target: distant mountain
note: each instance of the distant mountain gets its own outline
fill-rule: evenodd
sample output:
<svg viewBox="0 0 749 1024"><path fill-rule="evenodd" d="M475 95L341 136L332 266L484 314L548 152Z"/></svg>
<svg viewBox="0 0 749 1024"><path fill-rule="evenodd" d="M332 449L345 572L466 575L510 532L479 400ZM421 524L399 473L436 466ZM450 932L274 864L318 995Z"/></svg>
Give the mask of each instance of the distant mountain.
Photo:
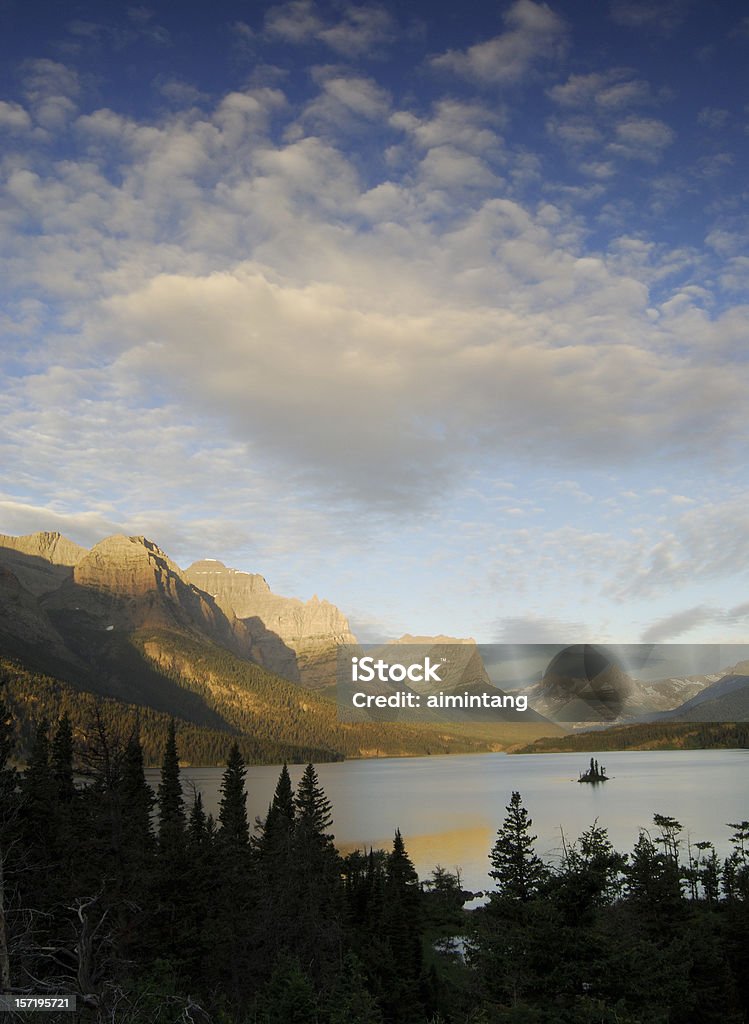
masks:
<svg viewBox="0 0 749 1024"><path fill-rule="evenodd" d="M389 663L401 660L394 648L403 647L407 652L407 661L412 664L427 661L438 667L439 681L390 683L377 680L365 683L358 682L339 687L339 697L358 690L370 694L385 694L400 691L421 696L421 704L417 712L406 710L398 714L399 720L430 720L475 725L479 723L534 723L556 732L559 728L529 707L524 711L515 710L514 697L492 683L475 640L471 638L457 638L444 635L428 636L405 635L384 645L368 646L361 651L367 655ZM427 698L441 695L448 697L481 698L484 693L495 698L506 698L504 707L486 707L474 706L426 707ZM390 713L374 711L371 717L384 719L395 717Z"/></svg>
<svg viewBox="0 0 749 1024"><path fill-rule="evenodd" d="M565 648L556 655L547 667L541 680L527 689L530 705L541 714L555 722L586 724L606 723L611 725L652 719L694 697L720 678L719 674L646 681L633 678L614 661L603 646L579 644Z"/></svg>
<svg viewBox="0 0 749 1024"><path fill-rule="evenodd" d="M184 573L185 579L212 595L220 607L228 613L233 612L245 625L260 651L261 663L287 678L300 681L306 686L313 688L335 686L338 646L357 643L346 618L335 605L315 597L306 602L274 594L263 576L233 569L216 560L206 559L192 564Z"/></svg>
<svg viewBox="0 0 749 1024"><path fill-rule="evenodd" d="M749 720L749 662L741 662L705 688L679 706L668 712L657 716L657 721L702 722L739 722Z"/></svg>

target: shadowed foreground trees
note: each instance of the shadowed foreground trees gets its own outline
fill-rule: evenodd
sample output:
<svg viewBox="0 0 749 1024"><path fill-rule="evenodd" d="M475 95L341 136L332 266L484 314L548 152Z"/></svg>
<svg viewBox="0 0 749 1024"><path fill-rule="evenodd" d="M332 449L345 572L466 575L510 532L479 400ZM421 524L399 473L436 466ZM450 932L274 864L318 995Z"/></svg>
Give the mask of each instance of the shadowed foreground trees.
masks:
<svg viewBox="0 0 749 1024"><path fill-rule="evenodd" d="M438 867L430 881L421 886L399 830L390 849L338 854L331 835L332 809L310 764L295 791L284 765L267 815L251 835L247 819L244 760L234 744L227 757L218 822L205 814L199 792L185 806L174 729L168 729L157 798L146 784L137 724L126 737L111 734L99 719L77 749L68 720L38 729L28 770L21 776L10 767L12 729L0 707L0 987L7 991L77 994L80 1012L60 1020L126 1024L498 1024L502 1022L558 1024L702 1024L746 1021L749 884L749 822L732 823L732 855L721 865L709 841L687 845L678 821L658 814L629 857L615 851L597 821L574 843L564 838L562 860L550 867L535 854L531 819L514 791L489 857L495 888L484 908L467 913L459 877ZM74 768L85 770L84 784L72 785Z"/></svg>

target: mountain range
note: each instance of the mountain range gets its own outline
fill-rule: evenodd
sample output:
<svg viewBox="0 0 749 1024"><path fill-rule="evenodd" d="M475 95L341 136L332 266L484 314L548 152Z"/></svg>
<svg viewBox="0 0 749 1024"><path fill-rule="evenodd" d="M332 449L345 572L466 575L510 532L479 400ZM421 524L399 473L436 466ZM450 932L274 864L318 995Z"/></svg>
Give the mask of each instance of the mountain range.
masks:
<svg viewBox="0 0 749 1024"><path fill-rule="evenodd" d="M160 724L174 715L189 746L188 759L211 763L222 759L227 735L242 737L249 760L288 760L499 749L543 736L557 736L584 723L591 701L570 697L569 650L551 664L540 681L526 690L531 704L525 713L506 709L422 711L416 716L378 713L346 717L336 705L337 656L342 645L358 645L345 615L332 604L314 597L307 602L274 594L264 576L231 568L214 559L201 559L183 570L147 537L110 536L87 550L57 533L37 533L19 537L0 535L0 679L26 745L40 717L56 718L65 709L84 731L87 717L103 707L111 721L137 721L153 741L146 753L156 759ZM716 674L643 683L610 664L597 669L596 687L617 697L594 716L598 725L654 720L719 721L749 719L749 664ZM504 693L492 685L475 641L442 636L410 636L366 651L392 660L394 646L407 645L410 657L451 665L436 688L446 693ZM421 684L377 683L358 687L372 693L427 692Z"/></svg>
<svg viewBox="0 0 749 1024"><path fill-rule="evenodd" d="M341 721L335 701L336 661L339 646L357 642L344 615L332 603L316 598L306 602L274 594L262 576L232 569L213 559L200 560L184 571L147 537L111 536L87 550L56 533L38 533L20 537L0 536L0 665L6 698L18 722L19 735L28 742L34 721L68 712L84 732L95 702L104 702L110 720L139 721L149 736L172 715L191 744L188 759L212 763L223 758L227 735L242 737L251 760L289 760L500 749L513 742L557 730L548 722L517 722L510 728L501 714L485 722L431 720L384 722L375 717L353 722Z"/></svg>

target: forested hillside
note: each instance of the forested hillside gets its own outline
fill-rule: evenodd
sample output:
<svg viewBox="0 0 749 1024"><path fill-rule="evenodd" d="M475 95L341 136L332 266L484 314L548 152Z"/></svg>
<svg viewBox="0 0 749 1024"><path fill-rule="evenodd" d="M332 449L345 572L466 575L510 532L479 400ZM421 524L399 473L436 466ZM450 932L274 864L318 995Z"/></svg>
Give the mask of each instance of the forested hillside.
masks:
<svg viewBox="0 0 749 1024"><path fill-rule="evenodd" d="M681 749L744 748L749 747L749 723L668 723L663 722L630 725L537 739L523 746L510 749L508 753L532 753L578 751L589 752L635 749Z"/></svg>
<svg viewBox="0 0 749 1024"><path fill-rule="evenodd" d="M224 762L227 741L236 738L247 764L341 760L345 757L419 755L485 751L492 748L492 741L442 727L409 725L387 722L341 723L335 703L264 672L221 651L211 652L201 647L192 666L191 688L184 695L198 699L201 715L175 714L183 763L214 765ZM45 719L53 721L67 713L77 736L88 737L98 717L119 735L126 735L136 721L140 723L140 734L147 765L159 764L163 731L172 716L148 703L134 703L76 688L70 683L29 671L5 659L0 659L0 692L13 713L17 757L26 760L37 725ZM175 660L170 667L154 669L154 681L177 688L186 686L185 678L178 673ZM168 647L159 647L163 658Z"/></svg>

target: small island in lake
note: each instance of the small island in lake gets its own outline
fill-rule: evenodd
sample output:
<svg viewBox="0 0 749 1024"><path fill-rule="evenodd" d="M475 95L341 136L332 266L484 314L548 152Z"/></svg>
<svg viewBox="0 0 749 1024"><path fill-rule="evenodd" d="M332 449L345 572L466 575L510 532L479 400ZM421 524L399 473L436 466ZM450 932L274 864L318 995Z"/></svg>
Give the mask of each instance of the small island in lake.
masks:
<svg viewBox="0 0 749 1024"><path fill-rule="evenodd" d="M590 761L590 765L587 771L580 773L578 781L581 783L597 783L610 780L606 774L604 765L599 767L598 761L591 757Z"/></svg>

